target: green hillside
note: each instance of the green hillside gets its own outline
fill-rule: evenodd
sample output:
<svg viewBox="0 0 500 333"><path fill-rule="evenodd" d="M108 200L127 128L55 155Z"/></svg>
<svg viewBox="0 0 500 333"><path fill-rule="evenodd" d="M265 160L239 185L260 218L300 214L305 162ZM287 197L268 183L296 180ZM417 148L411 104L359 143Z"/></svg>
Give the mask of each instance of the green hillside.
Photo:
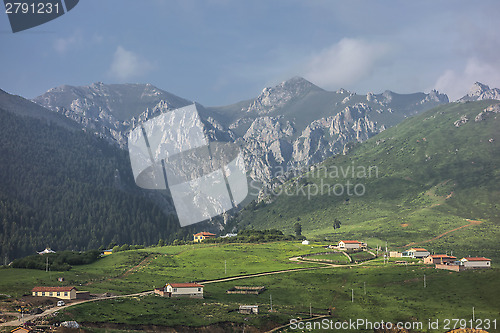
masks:
<svg viewBox="0 0 500 333"><path fill-rule="evenodd" d="M135 186L131 172L127 153L90 134L66 129L39 119L17 116L0 108L0 247L1 263L42 250L47 246L57 251L68 249L73 250L95 249L113 242L119 244L157 244L159 239L172 240L176 237L181 237L176 216L166 216Z"/></svg>
<svg viewBox="0 0 500 333"><path fill-rule="evenodd" d="M500 118L496 112L483 112L488 107L499 102L490 100L470 103L454 103L437 107L387 130L365 142L352 147L347 154L329 159L308 173L300 175L285 185L269 193L268 202L250 205L238 215L227 228L278 228L286 232L293 232L293 225L298 222L302 225L302 233L307 237L335 241L343 238L365 240L371 246L384 245L387 240L390 248L416 243L438 252L453 251L455 255L482 255L500 259L500 171ZM342 221L341 228L334 230L333 222L336 217ZM474 120L482 111L481 121Z"/></svg>

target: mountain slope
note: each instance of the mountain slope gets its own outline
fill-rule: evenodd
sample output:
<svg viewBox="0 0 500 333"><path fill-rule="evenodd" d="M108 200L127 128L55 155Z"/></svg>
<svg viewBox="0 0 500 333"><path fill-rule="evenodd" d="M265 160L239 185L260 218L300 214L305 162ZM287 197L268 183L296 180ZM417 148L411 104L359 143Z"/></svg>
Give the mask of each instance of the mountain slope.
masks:
<svg viewBox="0 0 500 333"><path fill-rule="evenodd" d="M77 87L65 85L51 89L42 95L35 98L34 102L48 109L64 115L87 128L90 132L102 137L108 138L122 146L126 145L126 135L129 128L143 113L153 108L159 103L171 109L182 107L193 103L189 101L159 89L149 84L105 84L98 82L88 86Z"/></svg>
<svg viewBox="0 0 500 333"><path fill-rule="evenodd" d="M9 112L22 116L26 116L42 120L48 124L52 123L68 129L79 130L83 127L63 115L51 112L47 112L48 110L41 106L31 101L25 99L19 96L12 95L0 89L0 108Z"/></svg>
<svg viewBox="0 0 500 333"><path fill-rule="evenodd" d="M213 139L236 142L244 149L246 165L252 179L268 185L280 170L301 168L343 151L346 144L352 141L361 141L413 115L448 101L447 96L433 91L428 94L421 93L402 95L387 91L381 94L358 95L342 89L336 92L328 92L299 77L295 77L274 87L265 88L255 99L221 107L206 107L197 105L208 136ZM128 131L139 123L146 121L159 114L192 103L149 85L107 85L98 83L85 87L62 86L53 89L38 97L34 101L56 112L61 113L83 125L98 136L107 138L125 148Z"/></svg>
<svg viewBox="0 0 500 333"><path fill-rule="evenodd" d="M240 228L282 228L291 233L294 223L301 222L304 233L312 237L327 237L333 240L359 238L381 246L387 240L391 246L403 246L412 242L424 242L451 230L471 223L465 219L482 221L425 244L441 251L461 251L461 255L474 254L500 258L500 247L497 240L500 235L500 132L500 107L498 101L487 100L479 102L455 103L438 107L410 119L373 137L364 143L355 145L347 155L328 159L308 173L299 175L291 181L269 193L265 203L251 205L241 212L230 227L236 225ZM334 231L332 221L338 217L342 222L342 227Z"/></svg>
<svg viewBox="0 0 500 333"><path fill-rule="evenodd" d="M161 209L151 202L148 192L141 191L136 187L130 170L128 153L95 136L57 125L59 115L30 102L16 97L10 97L16 99L18 108L9 112L0 107L0 254L2 259L11 259L33 253L47 247L57 250L72 249L81 250L106 246L110 243L156 244L160 238L171 240L188 234L190 230L186 229L184 235L180 230L176 217L164 214ZM48 123L46 119L57 119ZM63 124L68 120L63 118Z"/></svg>

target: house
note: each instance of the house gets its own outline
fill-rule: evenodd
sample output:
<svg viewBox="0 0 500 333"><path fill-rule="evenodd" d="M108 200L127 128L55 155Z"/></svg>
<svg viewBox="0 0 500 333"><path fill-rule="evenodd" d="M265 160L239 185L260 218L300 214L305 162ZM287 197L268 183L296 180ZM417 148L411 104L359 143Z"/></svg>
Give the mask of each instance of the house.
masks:
<svg viewBox="0 0 500 333"><path fill-rule="evenodd" d="M102 254L100 255L102 256L111 255L113 253L113 249L109 249L107 250L103 250Z"/></svg>
<svg viewBox="0 0 500 333"><path fill-rule="evenodd" d="M55 298L66 299L76 299L77 297L77 289L74 287L34 287L32 290L32 296L57 297Z"/></svg>
<svg viewBox="0 0 500 333"><path fill-rule="evenodd" d="M42 255L52 253L57 253L49 248L46 248L46 249L40 252L36 252L40 255Z"/></svg>
<svg viewBox="0 0 500 333"><path fill-rule="evenodd" d="M168 283L162 288L155 288L154 292L159 295L169 297L184 297L199 298L203 298L203 290L204 286L200 284L194 283Z"/></svg>
<svg viewBox="0 0 500 333"><path fill-rule="evenodd" d="M198 233L193 235L194 237L193 241L196 242L201 242L206 239L215 237L216 235L212 233L208 232L200 232Z"/></svg>
<svg viewBox="0 0 500 333"><path fill-rule="evenodd" d="M240 305L239 309L239 313L244 314L258 314L258 305Z"/></svg>
<svg viewBox="0 0 500 333"><path fill-rule="evenodd" d="M487 268L491 268L491 259L486 258L482 257L467 257L460 259L460 265L464 266L465 269Z"/></svg>
<svg viewBox="0 0 500 333"><path fill-rule="evenodd" d="M366 244L358 241L356 240L340 240L338 244L338 249L344 250L355 249L366 248Z"/></svg>
<svg viewBox="0 0 500 333"><path fill-rule="evenodd" d="M424 258L430 255L430 252L423 248L411 248L411 249L405 252L403 252L402 257L420 258Z"/></svg>
<svg viewBox="0 0 500 333"><path fill-rule="evenodd" d="M302 243L302 245L309 245L310 244L308 240L303 240Z"/></svg>
<svg viewBox="0 0 500 333"><path fill-rule="evenodd" d="M434 255L430 255L424 258L424 264L445 264L454 262L457 258L453 256L450 256L441 254L438 254Z"/></svg>
<svg viewBox="0 0 500 333"><path fill-rule="evenodd" d="M402 257L402 253L397 251L390 251L389 253L389 257L400 258Z"/></svg>

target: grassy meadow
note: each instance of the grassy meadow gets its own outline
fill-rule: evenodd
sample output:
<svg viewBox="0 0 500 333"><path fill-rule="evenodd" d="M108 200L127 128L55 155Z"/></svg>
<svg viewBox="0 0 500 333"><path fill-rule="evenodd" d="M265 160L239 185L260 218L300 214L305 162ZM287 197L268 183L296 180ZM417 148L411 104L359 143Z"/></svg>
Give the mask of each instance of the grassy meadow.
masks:
<svg viewBox="0 0 500 333"><path fill-rule="evenodd" d="M385 264L380 257L355 266L333 267L316 263L290 261L289 257L324 252L323 244L316 243L306 246L296 242L276 242L263 244L204 244L158 247L120 252L104 257L89 265L77 266L66 272L50 272L21 269L0 269L0 292L19 297L35 285L56 285L55 278L65 276L64 284L75 285L82 290L89 290L94 293L109 292L116 294L126 294L150 290L167 282L184 282L217 279L227 277L303 267L317 268L228 281L206 282L204 290L205 299L169 299L154 295L105 300L73 306L59 313L52 321L76 320L89 331L100 332L146 330L153 327L197 327L201 330L208 326L226 331L240 331L244 328L260 332L288 323L291 319L309 318L309 311L316 315L326 315L331 311L330 320L339 321L362 318L373 321L400 321L425 322L429 319L462 318L469 319L474 305L476 318L500 319L500 304L497 299L500 294L500 268L481 271L452 272L439 270L422 264L417 260L408 260L408 265L395 265L396 257ZM258 295L227 294L226 290L235 286L265 286L266 290ZM259 315L242 315L236 311L242 304L259 305ZM347 258L342 253L332 252L332 254L310 256L314 258Z"/></svg>

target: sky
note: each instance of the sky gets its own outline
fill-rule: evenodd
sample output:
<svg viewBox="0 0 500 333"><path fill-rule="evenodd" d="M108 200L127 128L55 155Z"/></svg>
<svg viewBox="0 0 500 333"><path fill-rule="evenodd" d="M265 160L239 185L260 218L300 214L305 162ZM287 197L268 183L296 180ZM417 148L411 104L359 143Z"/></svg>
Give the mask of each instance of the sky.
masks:
<svg viewBox="0 0 500 333"><path fill-rule="evenodd" d="M54 87L62 85L89 85L95 82L114 83L151 83L159 88L206 106L226 105L257 97L263 88L272 86L295 76L301 76L324 89L333 91L343 88L362 94L390 90L398 93L425 92L436 89L455 100L466 94L474 82L479 81L492 87L500 87L500 0L467 1L455 0L383 1L283 0L81 0L75 8L61 17L42 25L22 32L12 33L6 13L0 12L0 89L28 98L33 98Z"/></svg>

